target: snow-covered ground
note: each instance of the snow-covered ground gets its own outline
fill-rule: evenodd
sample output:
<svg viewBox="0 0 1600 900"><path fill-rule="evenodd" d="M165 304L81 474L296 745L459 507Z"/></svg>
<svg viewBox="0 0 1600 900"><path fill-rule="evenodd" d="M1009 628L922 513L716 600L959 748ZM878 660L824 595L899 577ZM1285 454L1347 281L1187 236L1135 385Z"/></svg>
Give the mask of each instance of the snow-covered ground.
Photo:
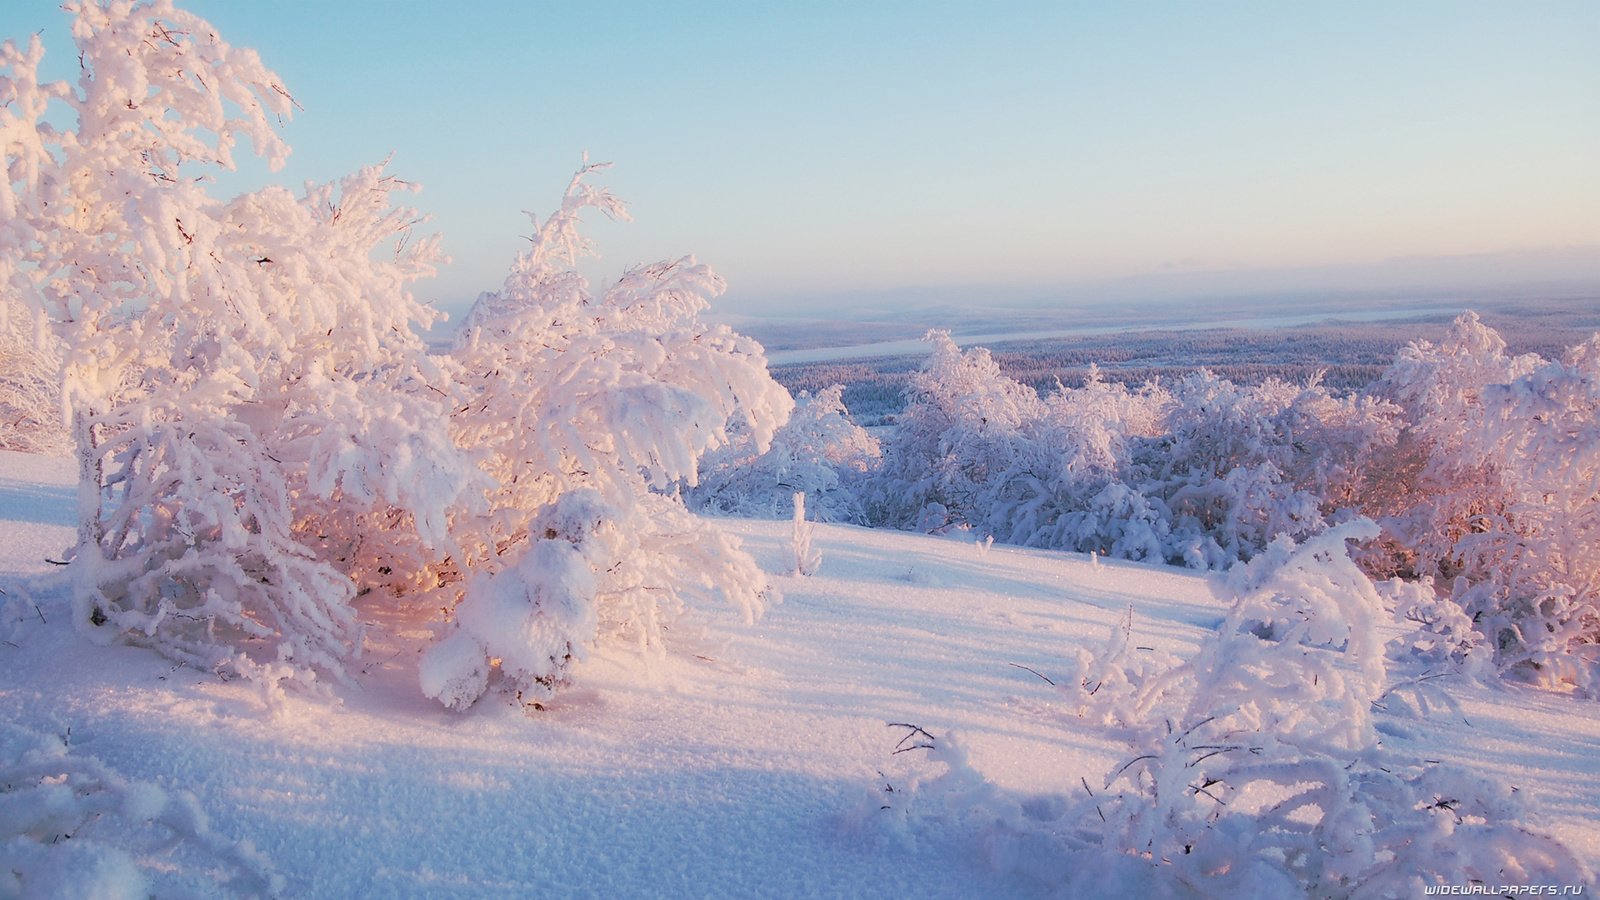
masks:
<svg viewBox="0 0 1600 900"><path fill-rule="evenodd" d="M952 331L952 339L961 347L989 346L1010 341L1035 341L1094 335L1166 330L1176 331L1231 328L1272 329L1330 321L1351 322L1373 322L1410 318L1425 314L1459 314L1463 307L1418 303L1400 303L1383 309L1339 310L1317 310L1290 315L1208 316L1203 313L1191 313L1192 318L1162 319L1145 322L1128 320L1109 324L1050 329L1015 330L987 330L977 333ZM781 349L767 353L771 366L909 356L926 356L932 351L930 345L920 338L916 338L800 349ZM751 330L760 335L780 327L773 324ZM806 326L802 324L795 329L803 332Z"/></svg>
<svg viewBox="0 0 1600 900"><path fill-rule="evenodd" d="M663 659L604 650L577 670L577 685L537 712L487 698L464 715L444 711L416 688L416 660L431 633L427 611L389 618L335 700L294 695L273 711L251 686L180 668L146 650L94 647L74 631L62 569L49 564L72 539L73 470L67 461L0 452L0 640L0 729L63 740L73 756L96 759L125 779L193 793L216 835L251 841L282 878L283 896L912 897L1043 896L1048 886L991 869L979 844L955 822L923 821L913 841L891 839L874 822L884 791L932 764L921 753L894 754L908 722L939 736L958 731L976 769L1003 789L1066 794L1104 778L1129 752L1111 733L1076 718L1046 681L1080 645L1098 646L1132 607L1135 643L1184 656L1219 622L1228 604L1218 581L1170 569L1050 553L843 527L817 526L822 568L815 577L775 576L785 599L756 624L710 614ZM1465 717L1446 711L1425 720L1379 719L1389 749L1469 767L1487 780L1515 785L1548 828L1592 867L1600 867L1600 705L1520 689L1450 686ZM788 522L726 522L771 574L787 570ZM207 884L182 855L140 861L157 892Z"/></svg>

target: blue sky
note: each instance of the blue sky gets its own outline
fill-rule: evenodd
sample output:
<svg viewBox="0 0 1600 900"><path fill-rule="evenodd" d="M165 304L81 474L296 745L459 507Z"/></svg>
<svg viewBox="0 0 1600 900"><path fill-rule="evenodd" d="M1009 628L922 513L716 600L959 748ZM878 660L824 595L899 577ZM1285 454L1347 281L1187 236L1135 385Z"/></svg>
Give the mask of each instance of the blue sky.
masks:
<svg viewBox="0 0 1600 900"><path fill-rule="evenodd" d="M418 293L449 307L497 285L528 226L522 209L548 212L583 152L617 164L606 183L631 203L636 222L593 228L603 256L597 276L662 257L692 252L727 276L732 311L804 311L838 298L998 292L1038 299L1081 294L1109 281L1224 271L1372 266L1385 260L1600 245L1600 2L939 3L466 3L189 0L232 44L256 48L305 108L285 130L295 153L282 180L326 179L393 154L392 171L425 187L414 203L431 216L455 262ZM8 0L0 10L0 35L17 37L40 29L57 67L72 64L67 17L48 2Z"/></svg>

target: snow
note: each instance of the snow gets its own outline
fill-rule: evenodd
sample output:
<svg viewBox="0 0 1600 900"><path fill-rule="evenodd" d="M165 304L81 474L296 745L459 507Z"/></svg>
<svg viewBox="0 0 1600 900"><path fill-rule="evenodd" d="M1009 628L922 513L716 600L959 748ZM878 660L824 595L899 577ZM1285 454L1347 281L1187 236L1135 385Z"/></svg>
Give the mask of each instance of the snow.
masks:
<svg viewBox="0 0 1600 900"><path fill-rule="evenodd" d="M936 768L926 751L892 752L913 723L942 738L956 733L972 767L1001 790L1069 796L1128 758L1117 733L1077 717L1042 678L1066 672L1077 648L1099 649L1132 608L1132 644L1187 659L1224 617L1231 596L1222 580L1156 566L816 523L812 542L827 563L812 577L792 577L792 522L723 521L781 589L784 599L753 624L727 615L678 622L663 657L603 647L572 666L573 685L532 711L493 694L463 714L444 709L417 691L417 663L437 628L423 617L369 630L375 640L332 696L293 694L269 706L259 688L187 669L140 648L93 646L71 628L65 574L47 562L73 541L74 470L69 460L5 453L0 455L0 639L0 722L63 742L71 756L95 760L128 781L121 810L133 820L158 814L166 796L191 791L215 835L249 842L283 879L282 896L920 896L1046 896L1050 891L1020 868L1002 875L959 820L925 821L909 832L879 827L881 797ZM1516 787L1546 826L1592 868L1600 859L1600 706L1533 689L1449 684L1460 709L1419 720L1375 713L1376 727L1388 749L1464 767L1476 778ZM143 846L87 845L34 871L58 888L132 890L144 879L158 895L214 892L205 862Z"/></svg>
<svg viewBox="0 0 1600 900"><path fill-rule="evenodd" d="M1327 310L1290 315L1206 316L1202 310L1196 318L1179 318L1138 324L1120 320L1116 324L1026 331L1011 330L953 334L954 342L960 347L990 346L1011 341L1033 341L1101 334L1161 330L1186 330L1232 328L1278 328L1333 320L1371 322L1414 317L1422 313L1435 311L1435 305L1407 304L1399 307L1371 310L1340 309L1336 312ZM767 354L769 363L774 366L927 355L932 351L924 340L917 338L777 351Z"/></svg>

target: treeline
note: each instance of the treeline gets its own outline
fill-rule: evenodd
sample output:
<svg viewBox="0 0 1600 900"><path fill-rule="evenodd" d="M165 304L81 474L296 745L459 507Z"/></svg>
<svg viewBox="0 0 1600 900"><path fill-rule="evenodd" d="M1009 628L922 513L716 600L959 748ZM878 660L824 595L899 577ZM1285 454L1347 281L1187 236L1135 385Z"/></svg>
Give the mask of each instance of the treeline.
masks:
<svg viewBox="0 0 1600 900"><path fill-rule="evenodd" d="M993 344L989 351L1003 374L1048 395L1058 383L1071 389L1083 386L1093 366L1104 381L1134 386L1157 380L1175 380L1204 368L1236 384L1257 385L1273 379L1300 383L1321 372L1321 383L1336 390L1359 391L1376 382L1401 348L1413 340L1438 341L1450 323L1441 317L1401 321L1338 322L1269 329L1224 328L1133 331ZM772 366L772 376L792 392L815 394L836 384L843 386L843 402L857 422L869 426L886 424L905 409L906 389L922 358L899 356ZM1530 353L1553 359L1600 327L1595 313L1583 314L1571 303L1546 303L1485 316L1483 320L1500 333L1513 355Z"/></svg>
<svg viewBox="0 0 1600 900"><path fill-rule="evenodd" d="M1280 540L1303 541L1343 522L1365 518L1382 528L1357 554L1370 576L1412 578L1447 604L1418 606L1439 633L1433 653L1464 666L1491 657L1501 668L1550 686L1600 695L1600 557L1600 334L1551 355L1515 352L1499 333L1469 312L1429 339L1407 342L1361 391L1333 385L1315 376L1291 380L1268 374L1251 384L1202 367L1131 386L1090 365L1080 383L1040 391L1007 372L999 355L982 348L961 350L944 331L928 335L934 351L905 381L902 408L880 432L879 459L868 458L860 429L807 427L806 435L778 432L787 461L775 467L727 455L702 469L707 483L719 485L715 509L754 509L763 505L742 495L806 489L804 484L773 485L773 472L799 472L803 461L825 460L837 435L851 434L850 464L830 481L810 472L804 482L825 489L836 514L863 524L937 533L966 531L978 539L1217 570L1252 560ZM844 418L837 390L817 412Z"/></svg>

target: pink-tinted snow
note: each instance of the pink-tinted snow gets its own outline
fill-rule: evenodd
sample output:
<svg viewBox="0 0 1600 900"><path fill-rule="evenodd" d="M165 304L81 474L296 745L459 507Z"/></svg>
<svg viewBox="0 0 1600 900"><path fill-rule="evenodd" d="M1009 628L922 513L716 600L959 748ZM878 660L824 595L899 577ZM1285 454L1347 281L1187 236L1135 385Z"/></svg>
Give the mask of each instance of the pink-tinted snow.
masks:
<svg viewBox="0 0 1600 900"><path fill-rule="evenodd" d="M968 835L929 827L907 846L868 826L879 794L919 764L915 754L891 754L907 721L936 734L958 731L975 767L1002 788L1067 793L1118 764L1126 748L1056 705L1046 677L1082 643L1097 647L1132 606L1136 642L1186 656L1225 609L1210 579L1176 570L901 534L818 525L821 571L809 578L774 574L785 598L754 625L712 614L674 632L675 651L661 659L602 649L576 670L577 685L535 712L489 696L464 714L447 712L417 689L417 661L432 633L424 625L379 621L351 685L334 687L337 700L292 695L274 712L251 686L180 668L144 649L92 646L71 628L64 573L50 563L72 539L73 470L69 461L4 453L0 455L0 589L38 603L2 626L12 641L0 647L0 719L35 732L66 737L72 753L95 757L128 779L194 792L216 833L251 840L285 879L284 896L917 897L1044 896L1046 885L990 871ZM1593 866L1600 854L1600 706L1516 688L1452 688L1466 716L1381 721L1386 745L1425 758L1457 762L1527 793L1548 827ZM790 522L727 522L770 574L791 571Z"/></svg>

